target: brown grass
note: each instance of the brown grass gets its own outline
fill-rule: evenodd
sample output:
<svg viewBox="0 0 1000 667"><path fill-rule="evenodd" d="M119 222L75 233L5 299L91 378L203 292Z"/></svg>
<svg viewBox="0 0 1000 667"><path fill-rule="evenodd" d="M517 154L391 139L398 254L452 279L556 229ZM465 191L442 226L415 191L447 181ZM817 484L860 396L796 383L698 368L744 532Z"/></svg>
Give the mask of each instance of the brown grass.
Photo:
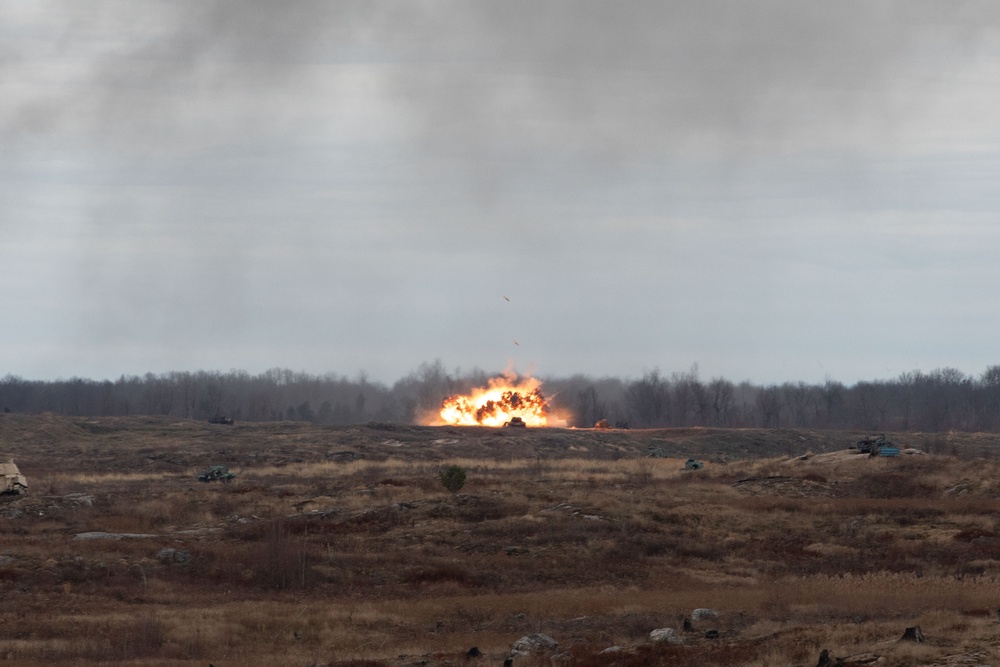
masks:
<svg viewBox="0 0 1000 667"><path fill-rule="evenodd" d="M813 665L824 647L836 656L878 652L887 667L974 659L983 664L1000 660L995 618L1000 570L1000 468L992 458L918 456L871 460L831 446L856 440L853 434L804 433L803 450L791 457L736 458L744 431L610 432L539 430L516 435L488 429L378 428L323 429L292 424L226 427L151 419L74 421L47 416L0 416L0 455L14 456L32 486L29 496L0 503L0 658L17 665L160 665L465 664L465 652L475 645L486 655L467 664L497 666L520 636L542 631L558 639L562 656L521 659L515 664L630 665ZM677 628L698 606L717 609L718 620L697 622L682 645L652 645L647 636L655 627ZM446 465L461 465L469 475L460 494L446 492L436 475ZM231 484L195 482L203 466L226 463L239 475ZM897 643L904 628L919 623L929 640L920 646ZM73 536L90 530L148 536L83 541ZM685 447L708 461L703 471L682 471ZM786 452L799 437L782 430L775 446ZM754 432L753 446L766 454L767 432ZM676 458L647 457L653 443ZM958 434L950 436L957 449L968 450ZM715 442L715 455L699 454Z"/></svg>

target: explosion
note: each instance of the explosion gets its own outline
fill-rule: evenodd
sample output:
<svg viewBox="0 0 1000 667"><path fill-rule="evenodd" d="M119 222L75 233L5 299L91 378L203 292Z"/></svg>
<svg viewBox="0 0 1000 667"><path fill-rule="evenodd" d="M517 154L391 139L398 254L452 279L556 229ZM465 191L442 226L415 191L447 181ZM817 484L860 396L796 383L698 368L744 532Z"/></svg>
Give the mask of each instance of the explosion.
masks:
<svg viewBox="0 0 1000 667"><path fill-rule="evenodd" d="M439 416L444 423L454 425L479 425L499 427L505 424L515 417L521 418L527 426L547 426L549 418L549 406L540 389L540 382L532 377L519 379L514 374L491 379L487 388L474 389L469 395L457 395L449 397L443 401Z"/></svg>

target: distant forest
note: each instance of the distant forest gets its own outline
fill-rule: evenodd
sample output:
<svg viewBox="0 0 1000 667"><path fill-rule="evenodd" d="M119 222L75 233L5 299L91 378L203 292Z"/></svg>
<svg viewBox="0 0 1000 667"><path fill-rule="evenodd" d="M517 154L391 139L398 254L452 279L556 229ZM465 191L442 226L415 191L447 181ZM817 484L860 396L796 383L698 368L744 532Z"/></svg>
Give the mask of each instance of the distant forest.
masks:
<svg viewBox="0 0 1000 667"><path fill-rule="evenodd" d="M1000 368L997 364L975 378L950 367L929 372L912 371L891 380L862 381L850 386L829 379L819 386L798 382L761 386L719 378L700 380L697 367L667 376L655 370L633 380L576 375L566 378L543 378L542 391L556 411L570 415L570 426L589 427L600 419L637 428L693 426L840 429L867 431L1000 431ZM70 380L32 381L9 375L0 380L0 405L8 412L52 412L69 416L169 415L180 418L207 419L223 416L239 421L291 420L336 425L370 422L420 423L424 416L436 413L445 397L485 385L491 376L482 371L449 373L441 362L426 363L390 386L370 380L362 374L352 379L331 374L321 376L277 368L255 376L244 372L177 372L121 377L114 381Z"/></svg>

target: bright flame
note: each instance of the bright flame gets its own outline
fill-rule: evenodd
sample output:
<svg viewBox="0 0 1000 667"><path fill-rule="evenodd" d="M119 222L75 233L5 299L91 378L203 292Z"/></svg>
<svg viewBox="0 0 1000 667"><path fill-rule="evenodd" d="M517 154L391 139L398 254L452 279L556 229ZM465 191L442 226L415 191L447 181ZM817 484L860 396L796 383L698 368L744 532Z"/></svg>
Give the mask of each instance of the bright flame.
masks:
<svg viewBox="0 0 1000 667"><path fill-rule="evenodd" d="M527 426L547 426L549 417L549 407L540 389L540 382L532 377L520 379L512 374L491 379L487 388L474 389L469 395L456 395L443 400L440 417L446 424L471 426L480 425L500 427L515 417L521 418Z"/></svg>

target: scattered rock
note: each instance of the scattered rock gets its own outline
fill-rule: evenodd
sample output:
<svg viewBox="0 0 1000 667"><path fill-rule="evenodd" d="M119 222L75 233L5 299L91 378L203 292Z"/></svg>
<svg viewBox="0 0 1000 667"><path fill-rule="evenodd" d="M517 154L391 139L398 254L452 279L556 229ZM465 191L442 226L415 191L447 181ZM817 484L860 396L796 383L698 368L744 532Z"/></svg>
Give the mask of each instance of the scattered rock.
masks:
<svg viewBox="0 0 1000 667"><path fill-rule="evenodd" d="M604 649L599 654L613 654L622 652L624 650L623 647L615 645Z"/></svg>
<svg viewBox="0 0 1000 667"><path fill-rule="evenodd" d="M160 550L156 555L156 559L162 563L175 564L186 564L192 559L190 552L168 547Z"/></svg>
<svg viewBox="0 0 1000 667"><path fill-rule="evenodd" d="M697 608L691 612L691 618L695 621L714 619L718 619L720 615L718 611L708 608Z"/></svg>
<svg viewBox="0 0 1000 667"><path fill-rule="evenodd" d="M127 539L147 539L160 537L157 535L151 534L129 533L112 533L97 531L93 531L76 534L73 539L78 540L93 540L110 539L114 540Z"/></svg>
<svg viewBox="0 0 1000 667"><path fill-rule="evenodd" d="M919 626L914 626L910 627L907 627L903 635L899 641L903 641L924 642L924 637Z"/></svg>
<svg viewBox="0 0 1000 667"><path fill-rule="evenodd" d="M343 451L331 452L326 455L326 459L336 462L352 462L363 458L363 456L354 451L344 450Z"/></svg>
<svg viewBox="0 0 1000 667"><path fill-rule="evenodd" d="M651 631L649 637L650 641L655 643L666 642L676 644L683 643L683 638L672 628L660 628Z"/></svg>
<svg viewBox="0 0 1000 667"><path fill-rule="evenodd" d="M329 496L318 496L298 502L293 506L297 512L305 512L320 511L334 507L338 504L337 500Z"/></svg>
<svg viewBox="0 0 1000 667"><path fill-rule="evenodd" d="M483 655L479 648L474 646L475 647L470 648L466 654L466 658L475 658L480 657Z"/></svg>
<svg viewBox="0 0 1000 667"><path fill-rule="evenodd" d="M83 493L71 493L61 497L61 499L71 504L79 505L88 507L92 507L94 503L94 496Z"/></svg>
<svg viewBox="0 0 1000 667"><path fill-rule="evenodd" d="M516 641L512 646L510 654L513 656L523 656L536 655L548 652L554 652L558 646L558 642L548 635L541 633L535 633L523 637Z"/></svg>

